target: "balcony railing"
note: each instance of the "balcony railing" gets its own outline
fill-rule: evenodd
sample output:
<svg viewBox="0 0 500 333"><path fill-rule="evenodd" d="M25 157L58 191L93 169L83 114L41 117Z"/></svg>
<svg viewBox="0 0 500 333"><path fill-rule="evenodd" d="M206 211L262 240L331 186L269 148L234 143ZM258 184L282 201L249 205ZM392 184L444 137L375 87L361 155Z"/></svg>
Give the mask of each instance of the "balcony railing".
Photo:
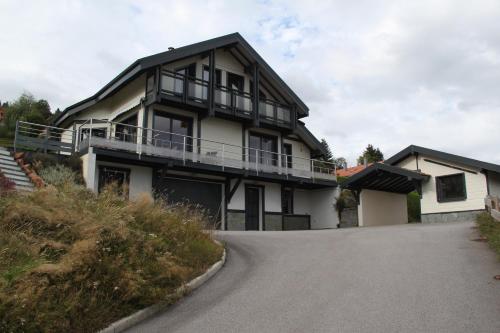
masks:
<svg viewBox="0 0 500 333"><path fill-rule="evenodd" d="M90 119L74 130L65 129L23 122L18 122L16 133L15 146L61 153L68 153L74 151L81 151L86 148L93 147L125 151L143 155L171 158L179 160L183 163L201 163L219 167L223 171L230 168L250 170L259 174L268 173L315 179L336 180L336 167L331 163L247 147L198 138L154 129L94 119Z"/></svg>
<svg viewBox="0 0 500 333"><path fill-rule="evenodd" d="M190 102L206 106L208 99L209 82L201 79L188 76L164 69L161 73L160 88L160 92L172 99L184 102ZM253 96L249 93L236 90L220 85L216 85L214 91L214 102L217 109L221 112L238 116L251 117L253 112ZM278 125L287 126L291 126L292 116L291 108L286 105L270 99L259 99L259 118L269 121Z"/></svg>

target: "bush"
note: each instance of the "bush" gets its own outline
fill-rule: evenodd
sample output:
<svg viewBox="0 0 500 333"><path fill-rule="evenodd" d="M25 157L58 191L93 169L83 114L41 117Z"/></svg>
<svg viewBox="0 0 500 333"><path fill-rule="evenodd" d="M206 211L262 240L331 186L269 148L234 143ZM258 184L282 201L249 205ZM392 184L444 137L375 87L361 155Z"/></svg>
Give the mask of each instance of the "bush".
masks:
<svg viewBox="0 0 500 333"><path fill-rule="evenodd" d="M38 172L39 175L44 181L47 184L53 185L57 187L70 184L77 184L77 174L71 169L65 166L58 164L43 168Z"/></svg>
<svg viewBox="0 0 500 333"><path fill-rule="evenodd" d="M346 208L350 208L357 207L357 204L356 199L352 191L345 189L343 189L339 197L336 202L336 207L339 219L340 221L342 211Z"/></svg>
<svg viewBox="0 0 500 333"><path fill-rule="evenodd" d="M408 222L412 223L415 222L421 222L421 208L420 195L416 192L412 192L407 195L407 204L408 218Z"/></svg>
<svg viewBox="0 0 500 333"><path fill-rule="evenodd" d="M0 199L0 331L11 332L91 332L99 330L113 322L138 310L159 302L173 302L179 296L172 293L185 282L200 274L221 257L222 248L212 241L211 233L204 232L206 217L190 207L177 205L171 206L161 201L154 202L147 196L131 203L108 189L98 196L80 186L66 186L59 188L48 186L29 194L15 194Z"/></svg>

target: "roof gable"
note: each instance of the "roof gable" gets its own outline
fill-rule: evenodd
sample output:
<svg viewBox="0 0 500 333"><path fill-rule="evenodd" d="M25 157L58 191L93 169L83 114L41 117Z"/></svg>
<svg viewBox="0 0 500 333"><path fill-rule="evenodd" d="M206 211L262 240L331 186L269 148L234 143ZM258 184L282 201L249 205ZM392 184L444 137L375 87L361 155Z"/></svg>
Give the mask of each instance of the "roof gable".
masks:
<svg viewBox="0 0 500 333"><path fill-rule="evenodd" d="M443 161L455 163L462 165L476 168L500 173L500 165L495 164L481 161L461 156L443 152L423 147L411 145L396 154L385 161L385 163L390 165L394 165L400 162L410 156L417 154L419 154L431 157L437 158Z"/></svg>
<svg viewBox="0 0 500 333"><path fill-rule="evenodd" d="M60 124L69 117L104 99L112 94L133 78L149 69L164 64L207 52L213 49L228 47L235 47L239 57L242 62L249 66L253 63L257 63L263 73L264 79L268 78L276 84L278 88L282 89L290 100L297 104L299 113L303 116L307 116L309 110L307 106L265 61L238 32L231 34L219 37L167 51L138 59L92 96L70 106L56 119L56 125Z"/></svg>

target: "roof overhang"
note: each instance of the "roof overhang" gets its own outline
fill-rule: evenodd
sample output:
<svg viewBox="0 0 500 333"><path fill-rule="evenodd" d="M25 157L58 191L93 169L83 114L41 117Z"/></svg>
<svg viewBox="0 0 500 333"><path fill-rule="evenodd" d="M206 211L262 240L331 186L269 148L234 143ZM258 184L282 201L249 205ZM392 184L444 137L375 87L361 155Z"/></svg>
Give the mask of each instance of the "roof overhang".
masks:
<svg viewBox="0 0 500 333"><path fill-rule="evenodd" d="M493 172L500 173L500 165L495 164L448 153L414 145L411 145L396 154L383 162L389 165L394 165L404 160L410 156L420 155L435 158L445 162L453 163L462 166L475 168L481 170L491 171Z"/></svg>
<svg viewBox="0 0 500 333"><path fill-rule="evenodd" d="M375 163L362 171L348 178L341 186L345 189L349 189L355 191L359 191L366 189L395 193L406 194L415 191L421 193L421 183L429 178L429 176L421 173L381 163Z"/></svg>

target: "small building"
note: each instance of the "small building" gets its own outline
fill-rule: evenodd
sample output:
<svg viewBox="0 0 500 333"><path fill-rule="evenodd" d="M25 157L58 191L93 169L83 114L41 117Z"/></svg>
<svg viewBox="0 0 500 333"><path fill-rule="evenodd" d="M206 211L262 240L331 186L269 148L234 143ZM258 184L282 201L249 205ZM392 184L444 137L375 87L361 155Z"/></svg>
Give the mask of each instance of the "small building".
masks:
<svg viewBox="0 0 500 333"><path fill-rule="evenodd" d="M426 148L412 145L388 159L385 163L395 166L424 173L430 175L429 181L422 183L422 195L421 204L422 222L431 222L473 220L476 214L485 210L484 200L487 195L500 196L500 165L490 163Z"/></svg>
<svg viewBox="0 0 500 333"><path fill-rule="evenodd" d="M352 176L343 184L344 188L351 189L355 194L358 201L358 210L359 226L396 224L407 223L407 209L406 194L416 190L421 196L421 218L423 223L457 221L469 221L474 220L475 216L485 209L484 200L487 195L500 196L500 165L494 164L417 146L411 145L388 159L383 163L377 163Z"/></svg>

